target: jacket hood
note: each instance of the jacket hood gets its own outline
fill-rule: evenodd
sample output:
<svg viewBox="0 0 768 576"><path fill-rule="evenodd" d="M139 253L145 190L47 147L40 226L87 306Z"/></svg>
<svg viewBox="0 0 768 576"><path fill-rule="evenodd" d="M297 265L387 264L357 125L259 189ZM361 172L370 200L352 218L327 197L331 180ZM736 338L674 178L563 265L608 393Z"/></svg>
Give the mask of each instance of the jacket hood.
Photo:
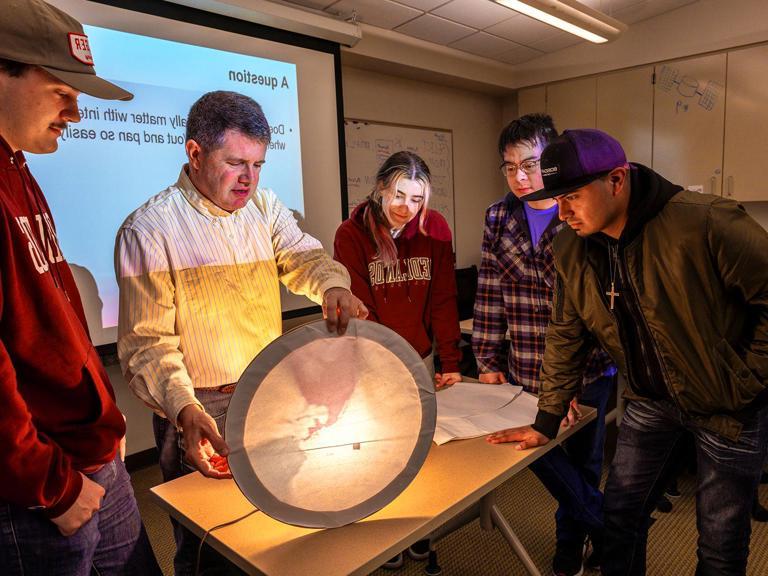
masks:
<svg viewBox="0 0 768 576"><path fill-rule="evenodd" d="M620 244L628 244L638 235L647 222L654 218L674 195L683 190L681 186L673 184L652 170L643 165L632 163L630 173L631 192L628 210L628 220L619 240Z"/></svg>

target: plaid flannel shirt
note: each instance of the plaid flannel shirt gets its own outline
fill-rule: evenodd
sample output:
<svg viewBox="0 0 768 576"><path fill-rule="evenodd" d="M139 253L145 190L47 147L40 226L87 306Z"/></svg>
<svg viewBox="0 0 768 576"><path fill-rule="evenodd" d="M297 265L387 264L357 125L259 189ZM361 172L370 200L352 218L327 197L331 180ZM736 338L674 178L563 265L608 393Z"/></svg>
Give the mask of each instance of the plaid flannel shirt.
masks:
<svg viewBox="0 0 768 576"><path fill-rule="evenodd" d="M545 336L551 312L555 274L552 240L565 224L554 218L542 235L536 247L532 246L528 223L522 203L510 192L505 199L490 206L487 210L482 247L482 257L474 309L472 345L480 372L506 372L511 382L523 386L527 392L538 393L541 381L540 371L545 345ZM616 370L609 356L597 346L589 356L581 387L599 378L615 374ZM503 359L507 331L510 339L507 367Z"/></svg>

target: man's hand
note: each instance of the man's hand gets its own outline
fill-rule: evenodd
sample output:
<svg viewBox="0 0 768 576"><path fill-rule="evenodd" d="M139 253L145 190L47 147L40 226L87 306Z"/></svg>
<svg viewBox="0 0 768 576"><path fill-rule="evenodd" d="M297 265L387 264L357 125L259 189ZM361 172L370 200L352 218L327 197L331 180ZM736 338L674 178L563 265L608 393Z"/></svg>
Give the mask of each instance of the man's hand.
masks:
<svg viewBox="0 0 768 576"><path fill-rule="evenodd" d="M329 332L337 331L339 335L344 335L350 318L354 318L365 319L368 315L368 310L362 301L345 288L336 287L328 289L324 294L322 308L323 316L326 321Z"/></svg>
<svg viewBox="0 0 768 576"><path fill-rule="evenodd" d="M507 429L492 434L485 438L490 443L495 444L509 442L518 442L515 449L522 450L543 445L549 442L549 438L533 429L531 425Z"/></svg>
<svg viewBox="0 0 768 576"><path fill-rule="evenodd" d="M453 373L435 374L435 386L436 390L451 386L456 383L461 381L461 375L458 371Z"/></svg>
<svg viewBox="0 0 768 576"><path fill-rule="evenodd" d="M211 463L211 458L217 455L222 456L227 456L229 452L228 446L220 435L216 423L212 417L206 413L196 404L189 404L182 409L178 417L178 422L182 430L185 449L185 458L187 462L198 470L205 476L219 479L232 478L231 473L216 468L215 463Z"/></svg>
<svg viewBox="0 0 768 576"><path fill-rule="evenodd" d="M561 427L568 428L576 424L582 418L582 414L579 406L578 399L574 397L570 403L568 412L561 422Z"/></svg>
<svg viewBox="0 0 768 576"><path fill-rule="evenodd" d="M487 384L498 384L507 383L507 379L505 375L501 372L490 372L486 373L481 373L479 376L479 382Z"/></svg>
<svg viewBox="0 0 768 576"><path fill-rule="evenodd" d="M67 536L74 535L82 526L88 522L99 509L101 505L101 499L106 491L97 483L91 480L84 474L80 473L82 477L82 487L80 493L75 501L69 509L59 516L50 520L59 527L58 528L62 535Z"/></svg>

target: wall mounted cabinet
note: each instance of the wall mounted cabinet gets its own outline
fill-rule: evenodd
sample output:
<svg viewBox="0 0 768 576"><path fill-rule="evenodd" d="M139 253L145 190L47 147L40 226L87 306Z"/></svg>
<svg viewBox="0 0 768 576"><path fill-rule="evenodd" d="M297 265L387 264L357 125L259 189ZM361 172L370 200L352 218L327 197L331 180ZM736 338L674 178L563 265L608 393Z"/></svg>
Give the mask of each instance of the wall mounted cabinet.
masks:
<svg viewBox="0 0 768 576"><path fill-rule="evenodd" d="M765 136L768 131L768 47L764 45L730 52L728 55L723 172L724 178L723 195L742 201L768 200L768 180L764 171L768 147Z"/></svg>
<svg viewBox="0 0 768 576"><path fill-rule="evenodd" d="M523 89L518 92L518 116L533 113L541 113L546 111L546 86L538 86L533 88Z"/></svg>
<svg viewBox="0 0 768 576"><path fill-rule="evenodd" d="M692 190L719 195L722 188L722 167L725 106L726 53L660 64L655 66L653 143L653 168L670 181Z"/></svg>
<svg viewBox="0 0 768 576"><path fill-rule="evenodd" d="M578 127L596 127L616 137L626 149L628 159L651 167L670 181L692 190L733 198L740 201L768 201L768 181L762 169L768 150L765 135L768 131L768 45L760 45L722 53L668 62L525 89L518 92L519 114L544 110L552 116L559 130Z"/></svg>
<svg viewBox="0 0 768 576"><path fill-rule="evenodd" d="M596 127L615 137L623 146L629 161L640 163L652 167L653 133L653 66L645 67L606 74L597 78L596 103Z"/></svg>
<svg viewBox="0 0 768 576"><path fill-rule="evenodd" d="M596 81L595 77L591 77L552 84L547 86L546 101L546 111L553 119L559 132L570 128L594 128L596 124Z"/></svg>

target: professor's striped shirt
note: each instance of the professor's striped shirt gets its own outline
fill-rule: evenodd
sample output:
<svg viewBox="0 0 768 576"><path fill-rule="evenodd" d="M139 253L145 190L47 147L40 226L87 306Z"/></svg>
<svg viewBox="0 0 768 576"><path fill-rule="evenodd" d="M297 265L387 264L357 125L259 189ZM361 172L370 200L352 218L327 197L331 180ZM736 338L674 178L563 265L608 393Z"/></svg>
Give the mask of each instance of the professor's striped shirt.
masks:
<svg viewBox="0 0 768 576"><path fill-rule="evenodd" d="M128 217L119 230L116 243L115 264L120 293L118 352L122 369L133 391L154 410L175 423L182 407L195 402L194 388L208 388L236 382L253 357L282 333L279 281L294 293L303 294L320 304L324 292L331 287L350 287L349 275L342 265L333 261L315 238L301 232L291 213L270 190L257 189L246 206L229 214L200 194L187 175L185 165L176 184L150 199Z"/></svg>

